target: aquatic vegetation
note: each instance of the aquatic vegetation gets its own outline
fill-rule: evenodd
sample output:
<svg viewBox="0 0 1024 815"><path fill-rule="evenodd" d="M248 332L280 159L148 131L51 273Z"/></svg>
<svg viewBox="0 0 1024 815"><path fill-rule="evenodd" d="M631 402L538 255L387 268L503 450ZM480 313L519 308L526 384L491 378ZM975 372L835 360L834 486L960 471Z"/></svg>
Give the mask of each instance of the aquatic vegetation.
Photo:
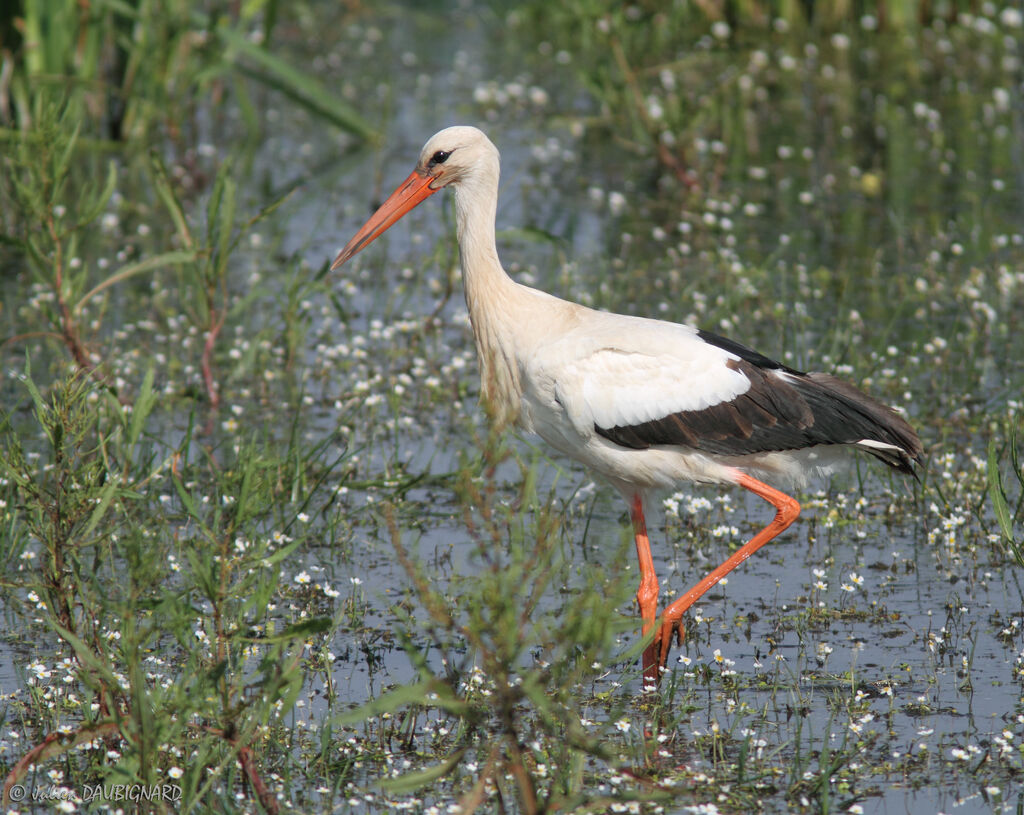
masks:
<svg viewBox="0 0 1024 815"><path fill-rule="evenodd" d="M881 4L888 16L779 11L773 18L743 4L628 5L583 1L418 11L410 5L252 3L195 15L182 3L80 4L39 52L25 50L45 3L1 13L0 128L0 393L0 588L4 614L0 762L7 782L60 792L63 811L87 811L86 784L177 784L180 811L569 811L660 812L954 810L1015 811L1024 764L1024 638L1019 556L1024 518L1020 448L1024 230L1020 217L1020 14L996 4L906 3ZM637 580L616 495L522 439L489 435L479 407L476 367L446 207L415 214L338 278L326 266L373 194L392 185L349 115L387 129L387 150L413 152L427 134L455 121L485 122L505 157L499 239L516 278L596 306L693 322L732 335L804 369L831 370L906 411L929 447L921 484L902 484L865 465L803 496L804 524L717 586L689 616L685 644L658 694L642 694L632 594ZM763 509L737 495L688 488L666 497L652 537L667 600L763 524Z"/></svg>

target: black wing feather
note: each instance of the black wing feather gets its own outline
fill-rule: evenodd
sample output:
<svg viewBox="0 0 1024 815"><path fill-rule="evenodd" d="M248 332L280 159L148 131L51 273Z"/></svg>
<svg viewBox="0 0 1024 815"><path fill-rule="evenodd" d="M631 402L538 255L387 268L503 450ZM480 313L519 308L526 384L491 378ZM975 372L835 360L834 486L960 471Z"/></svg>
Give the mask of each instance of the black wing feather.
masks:
<svg viewBox="0 0 1024 815"><path fill-rule="evenodd" d="M791 373L800 373L771 358L764 355L738 342L698 328L697 336L706 343L722 349L760 368L768 370L781 370Z"/></svg>
<svg viewBox="0 0 1024 815"><path fill-rule="evenodd" d="M847 383L826 374L798 372L735 342L701 331L701 338L739 357L726 363L750 379L750 389L735 399L695 411L683 411L636 425L605 428L595 426L596 433L619 445L636 450L658 445L677 445L717 455L737 456L780 451L791 451L819 445L853 444L868 439L898 448L866 450L900 471L912 472L913 462L921 462L922 446L912 427L896 412Z"/></svg>

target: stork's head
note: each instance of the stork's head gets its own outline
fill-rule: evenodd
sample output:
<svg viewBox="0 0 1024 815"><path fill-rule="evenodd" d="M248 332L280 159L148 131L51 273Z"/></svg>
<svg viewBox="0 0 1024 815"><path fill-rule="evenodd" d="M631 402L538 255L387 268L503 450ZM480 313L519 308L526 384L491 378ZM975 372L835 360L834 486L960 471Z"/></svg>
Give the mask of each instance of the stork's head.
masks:
<svg viewBox="0 0 1024 815"><path fill-rule="evenodd" d="M423 148L415 172L423 176L429 175L434 179L430 186L435 191L449 184L458 183L483 164L497 159L497 149L484 133L475 127L467 126L453 126L440 131L430 138Z"/></svg>
<svg viewBox="0 0 1024 815"><path fill-rule="evenodd" d="M426 198L448 185L468 182L483 175L497 172L499 152L483 132L472 126L453 126L440 131L430 138L423 148L415 168L348 243L333 262L331 269L335 269L378 237L392 225Z"/></svg>

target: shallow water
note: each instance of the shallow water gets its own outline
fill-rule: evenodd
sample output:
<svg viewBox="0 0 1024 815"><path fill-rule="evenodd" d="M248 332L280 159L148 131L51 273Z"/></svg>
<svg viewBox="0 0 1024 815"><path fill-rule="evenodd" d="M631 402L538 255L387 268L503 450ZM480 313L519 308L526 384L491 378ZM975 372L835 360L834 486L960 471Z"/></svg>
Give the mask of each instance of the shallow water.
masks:
<svg viewBox="0 0 1024 815"><path fill-rule="evenodd" d="M597 74L606 55L565 50L565 31L536 31L526 17L464 3L440 3L428 15L399 4L341 19L326 13L312 67L382 123L382 146L349 151L349 139L267 102L267 136L252 158L248 194L259 200L299 179L302 185L232 271L240 292L256 270L270 293L230 328L227 344L242 353L274 320L293 268L277 258L299 259L299 274L314 276L407 172L429 134L456 122L480 123L502 151L503 179L498 215L502 258L516 279L600 308L697 323L802 368L834 371L907 411L925 441L929 456L919 486L867 461L803 493L801 521L712 590L688 616L688 642L671 653L669 686L692 710L675 727L676 751L666 766L714 776L715 762L688 743L726 732L730 758L745 739L764 741L762 771L779 789L763 793L767 810L897 812L1012 811L1024 798L1018 784L1024 738L1024 593L1020 569L1003 557L985 490L986 445L1018 417L1024 353L1019 330L1024 307L1023 143L1018 32L992 12L995 28L927 29L915 64L900 37L853 30L851 42L766 34L766 40L689 46L675 62L643 73L648 108L692 105L694 121L678 132L664 123L697 180L692 191L653 159L640 134L595 101L584 78ZM450 202L433 200L331 278L338 303L310 302L305 340L291 374L312 398L300 430L312 439L339 431L338 448L355 451L344 496L352 540L307 547L287 563L289 573L311 571L352 598L358 613L330 639L337 707L355 706L417 676L397 637L396 603L416 601L390 542L381 503L398 504L399 532L435 589L454 598L484 569L456 488L458 470L479 460L484 432L473 348L458 279ZM635 574L621 499L575 466L517 438L512 449L538 473L537 495L564 508L558 577L538 609L558 612L585 588L589 570ZM652 539L664 600L690 586L770 519L770 508L750 495L681 485L680 510L653 506ZM280 383L260 388L225 377L225 404L280 433ZM847 758L829 777L830 804L781 776L800 752L813 775L830 749ZM625 660L596 682L590 717L602 725L611 714L597 699L601 690L640 697L639 667ZM416 799L378 797L340 809L443 806L459 797L442 785ZM521 469L511 460L495 473L499 504L517 501ZM14 653L0 660L0 688L15 690ZM176 444L188 413L170 410L165 440ZM386 767L370 763L353 787L370 790ZM322 716L332 709L313 684L311 711ZM715 801L698 791L667 812ZM442 653L425 638L416 642L436 668ZM150 333L130 328L121 343L151 343ZM614 595L626 620L635 614L627 595ZM169 353L182 338L171 335L152 345ZM628 710L637 731L648 713L639 705ZM621 636L620 654L638 637L638 625ZM291 55L309 54L296 29ZM614 774L596 767L595 785ZM423 325L436 308L439 328Z"/></svg>
<svg viewBox="0 0 1024 815"><path fill-rule="evenodd" d="M954 481L965 485L971 455L984 456L985 441L964 425L942 426L949 414L962 414L966 391L997 414L1021 377L1013 331L1020 302L1015 283L978 327L967 314L984 314L985 288L967 292L973 267L991 280L995 268L1020 256L1019 170L1007 178L981 177L972 157L1012 122L988 131L907 94L895 105L886 102L884 82L857 95L875 121L854 128L925 149L924 134L938 132L957 145L957 160L970 168L947 171L940 196L929 193L929 161L899 164L890 150L877 174L906 189L876 198L863 169L843 162L847 154L865 159L868 171L879 157L855 135L836 150L838 124L791 121L789 99L779 103L778 126L760 134L768 175L733 173L707 198L693 196L675 211L628 158L606 134L571 135L544 110L522 116L497 109L451 117L443 87L467 88L474 80L457 70L425 85L442 112L406 105L388 130L382 161L385 191L402 178L427 134L455 121L493 118L491 134L502 151L504 176L498 229L526 225L552 233L555 243L502 242L506 265L547 290L625 312L697 321L803 367L835 369L907 409L918 423L931 457L923 495L861 461L859 478L841 476L791 531L752 559L700 603L699 633L682 652L695 663L720 664L716 652L749 684L739 695L750 710L769 710L756 734L770 744L787 744L810 732L812 745L838 747L852 737L869 738L861 759L893 770L873 775L865 797L848 799L869 812L913 812L1015 808L1020 791L993 781L986 792L950 769L993 749L993 738L1021 738L1020 631L1023 592L1016 568L959 550L978 546L983 527L953 506L929 509L936 480L946 496ZM427 210L355 264L364 268L418 268L451 231L451 221ZM680 549L674 523L655 535L655 557L664 590L680 591L729 553L723 541L700 538ZM416 539L423 562L445 560L432 579L444 582L473 568L471 545L456 511L446 519L442 510ZM617 497L599 489L583 546L587 558L613 566L625 522ZM410 679L406 655L394 649L370 669L342 669L351 692ZM697 733L745 719L726 703L732 694L708 690L706 709L693 712L689 727ZM399 569L387 561L386 546L364 579L371 606L388 598L378 587L403 579ZM748 535L770 515L761 502L734 495L730 521ZM459 438L442 440L439 458L430 438L411 443L411 460L431 459L434 473L454 467L447 445L463 445ZM561 102L565 98L527 50L523 63L495 76L529 77ZM812 100L830 91L780 79L772 91ZM855 684L866 694L858 719L832 702ZM836 496L868 499L864 512L840 511L839 524L829 523ZM566 496L588 481L586 475L568 467L555 491ZM466 354L465 327L445 330L448 349ZM934 338L956 336L966 360L935 346ZM580 556L581 523L569 524L569 557ZM816 603L829 613L808 627L801 612ZM495 68L470 71L481 88ZM627 204L608 206L608 191L620 192ZM759 677L772 679L771 691L755 690ZM975 220L979 199L988 219L984 227ZM400 94L401 74L384 80ZM340 228L340 243L362 218ZM457 294L445 314L462 313ZM975 371L1003 371L975 382ZM684 677L688 666L674 662L671 670ZM993 92L961 87L961 95ZM946 93L922 83L921 93ZM744 632L735 620L755 620Z"/></svg>

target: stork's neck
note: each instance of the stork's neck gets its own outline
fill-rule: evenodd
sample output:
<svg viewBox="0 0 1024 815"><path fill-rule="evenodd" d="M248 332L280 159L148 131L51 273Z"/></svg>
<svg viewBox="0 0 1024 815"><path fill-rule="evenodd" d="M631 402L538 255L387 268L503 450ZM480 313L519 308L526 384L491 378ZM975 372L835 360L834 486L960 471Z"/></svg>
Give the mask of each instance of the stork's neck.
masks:
<svg viewBox="0 0 1024 815"><path fill-rule="evenodd" d="M455 187L457 233L467 298L475 301L482 297L486 298L488 292L511 283L498 258L495 235L495 227L497 203L497 179L493 178L493 183L486 183L489 179L485 177L467 179Z"/></svg>
<svg viewBox="0 0 1024 815"><path fill-rule="evenodd" d="M502 425L515 421L518 415L521 390L515 344L512 336L517 319L517 305L521 299L521 287L509 278L498 258L495 236L495 226L498 191L498 168L496 158L493 167L479 165L476 172L455 186L457 231L466 301L476 341L482 380L482 401L492 420Z"/></svg>

